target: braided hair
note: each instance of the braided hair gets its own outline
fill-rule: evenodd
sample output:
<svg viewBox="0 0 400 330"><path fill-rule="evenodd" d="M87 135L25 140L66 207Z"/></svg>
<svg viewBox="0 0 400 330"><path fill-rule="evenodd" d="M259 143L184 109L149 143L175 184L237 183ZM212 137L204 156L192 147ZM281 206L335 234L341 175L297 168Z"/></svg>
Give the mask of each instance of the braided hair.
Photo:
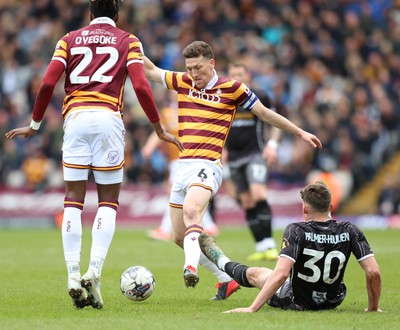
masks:
<svg viewBox="0 0 400 330"><path fill-rule="evenodd" d="M90 12L92 13L95 18L100 17L108 17L112 19L113 19L118 15L120 3L124 0L90 0Z"/></svg>

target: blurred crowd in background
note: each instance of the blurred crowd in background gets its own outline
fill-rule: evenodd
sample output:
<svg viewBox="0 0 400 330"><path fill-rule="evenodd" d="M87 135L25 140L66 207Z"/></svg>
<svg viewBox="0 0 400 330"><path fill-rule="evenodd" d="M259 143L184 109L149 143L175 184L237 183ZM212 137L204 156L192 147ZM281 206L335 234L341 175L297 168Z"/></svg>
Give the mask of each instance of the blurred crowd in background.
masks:
<svg viewBox="0 0 400 330"><path fill-rule="evenodd" d="M279 145L279 161L270 171L270 179L283 184L304 183L311 170L327 173L344 173L351 193L360 188L399 147L400 123L400 1L390 0L302 0L125 0L121 8L118 26L136 35L143 43L145 54L159 66L165 69L185 71L181 52L186 45L195 40L205 40L214 49L217 73L224 75L230 61L242 62L248 65L253 77L252 87L267 93L277 102L285 106L290 120L317 135L323 143L322 151L314 151L298 139L285 135ZM88 24L88 0L0 0L0 149L0 186L25 188L34 190L63 185L61 161L62 127L63 122L60 112L64 95L62 83L58 86L47 112L39 134L31 139L5 140L4 133L14 127L29 124L36 91L59 38L67 32ZM168 163L161 151L155 153L150 161L145 161L139 152L151 130L141 110L129 81L126 82L124 120L127 128L126 143L126 182L157 184L163 181ZM170 99L163 88L151 85L159 109L168 106Z"/></svg>

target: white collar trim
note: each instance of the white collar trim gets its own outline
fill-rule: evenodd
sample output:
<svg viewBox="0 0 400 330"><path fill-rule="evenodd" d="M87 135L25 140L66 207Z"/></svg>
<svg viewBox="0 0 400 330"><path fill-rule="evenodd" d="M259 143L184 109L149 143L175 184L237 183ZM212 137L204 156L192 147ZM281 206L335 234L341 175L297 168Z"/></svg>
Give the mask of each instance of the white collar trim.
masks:
<svg viewBox="0 0 400 330"><path fill-rule="evenodd" d="M213 69L213 77L204 89L211 89L216 83L218 79L219 78L217 73L215 69Z"/></svg>
<svg viewBox="0 0 400 330"><path fill-rule="evenodd" d="M97 24L109 24L115 27L116 27L116 23L110 18L108 17L98 17L94 19L90 22L90 25Z"/></svg>

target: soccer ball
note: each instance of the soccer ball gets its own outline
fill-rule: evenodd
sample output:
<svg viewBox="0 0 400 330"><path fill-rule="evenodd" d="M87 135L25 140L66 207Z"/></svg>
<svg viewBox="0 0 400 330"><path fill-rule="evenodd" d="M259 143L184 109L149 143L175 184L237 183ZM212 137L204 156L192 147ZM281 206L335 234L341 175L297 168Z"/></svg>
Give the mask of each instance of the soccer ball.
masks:
<svg viewBox="0 0 400 330"><path fill-rule="evenodd" d="M124 271L120 279L120 287L121 291L126 298L133 301L142 301L148 298L153 293L155 286L155 279L152 273L146 268L142 266L133 266Z"/></svg>

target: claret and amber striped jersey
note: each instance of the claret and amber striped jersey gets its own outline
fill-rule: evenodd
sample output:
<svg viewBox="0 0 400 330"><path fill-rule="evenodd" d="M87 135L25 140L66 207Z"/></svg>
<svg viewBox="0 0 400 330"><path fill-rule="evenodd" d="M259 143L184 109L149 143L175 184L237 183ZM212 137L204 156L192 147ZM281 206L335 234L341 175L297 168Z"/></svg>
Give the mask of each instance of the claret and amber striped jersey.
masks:
<svg viewBox="0 0 400 330"><path fill-rule="evenodd" d="M181 73L169 71L165 71L165 86L178 92L178 109L179 137L185 149L180 155L180 159L204 159L213 161L221 159L221 154L235 115L238 105L250 111L258 99L254 93L244 84L238 81L227 78L218 77L217 73L214 70L214 76L205 89L198 89L187 73Z"/></svg>
<svg viewBox="0 0 400 330"><path fill-rule="evenodd" d="M56 47L52 60L61 61L65 66L66 75L65 84L65 96L62 113L64 118L72 111L90 109L104 109L123 113L123 96L124 86L127 74L127 67L132 63L138 62L143 63L143 52L141 43L137 37L116 27L115 22L107 17L100 17L91 21L90 25L78 30L70 32L60 39Z"/></svg>

